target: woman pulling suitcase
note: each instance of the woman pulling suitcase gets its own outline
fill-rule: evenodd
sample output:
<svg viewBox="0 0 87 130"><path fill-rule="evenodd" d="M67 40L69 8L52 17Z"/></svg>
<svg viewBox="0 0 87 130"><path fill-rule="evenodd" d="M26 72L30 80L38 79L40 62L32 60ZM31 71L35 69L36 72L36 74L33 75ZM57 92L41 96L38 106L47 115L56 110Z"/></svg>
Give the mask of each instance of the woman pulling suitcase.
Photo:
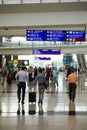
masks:
<svg viewBox="0 0 87 130"><path fill-rule="evenodd" d="M37 80L38 82L38 87L39 95L39 99L38 103L44 104L43 103L44 94L45 86L46 82L45 75L43 72L43 68L42 70L40 67L39 72L34 81L33 80L34 84Z"/></svg>

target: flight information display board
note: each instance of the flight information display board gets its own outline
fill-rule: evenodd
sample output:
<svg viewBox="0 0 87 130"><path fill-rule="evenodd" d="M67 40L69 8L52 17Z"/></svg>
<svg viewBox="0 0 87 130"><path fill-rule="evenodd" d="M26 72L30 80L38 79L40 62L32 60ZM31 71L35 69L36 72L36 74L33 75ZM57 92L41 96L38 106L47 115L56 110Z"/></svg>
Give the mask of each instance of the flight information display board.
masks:
<svg viewBox="0 0 87 130"><path fill-rule="evenodd" d="M49 54L55 55L56 54L61 54L61 50L59 49L56 50L52 49L34 49L33 52L33 54L37 55L35 54L41 55L46 54L44 55Z"/></svg>
<svg viewBox="0 0 87 130"><path fill-rule="evenodd" d="M81 41L85 41L85 31L83 30L27 30L26 35L27 41L70 41L68 42L72 41L71 42Z"/></svg>

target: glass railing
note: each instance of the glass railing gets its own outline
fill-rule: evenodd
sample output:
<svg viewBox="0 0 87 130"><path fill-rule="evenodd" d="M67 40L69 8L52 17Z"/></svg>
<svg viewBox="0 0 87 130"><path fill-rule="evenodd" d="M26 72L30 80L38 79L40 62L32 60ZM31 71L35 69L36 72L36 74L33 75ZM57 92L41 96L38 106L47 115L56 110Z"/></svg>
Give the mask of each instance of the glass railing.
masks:
<svg viewBox="0 0 87 130"><path fill-rule="evenodd" d="M8 42L2 42L4 43L0 43L0 47L11 47L9 48L14 47L16 48L21 47L50 47L63 46L69 45L69 46L71 45L76 46L74 45L78 46L76 45L82 45L80 46L84 45L82 46L87 45L87 42L28 42L24 43L22 42L18 43L14 43L10 42L12 43Z"/></svg>
<svg viewBox="0 0 87 130"><path fill-rule="evenodd" d="M0 0L0 4L29 4L42 3L61 3L74 2L87 2L87 0Z"/></svg>

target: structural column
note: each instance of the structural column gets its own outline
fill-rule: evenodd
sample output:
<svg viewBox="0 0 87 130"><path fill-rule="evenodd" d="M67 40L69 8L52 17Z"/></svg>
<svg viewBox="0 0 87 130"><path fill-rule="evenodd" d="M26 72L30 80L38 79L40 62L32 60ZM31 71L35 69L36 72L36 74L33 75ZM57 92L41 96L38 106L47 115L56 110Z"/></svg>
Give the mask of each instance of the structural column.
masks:
<svg viewBox="0 0 87 130"><path fill-rule="evenodd" d="M2 67L2 55L0 55L0 67ZM2 47L2 38L0 38L0 47Z"/></svg>

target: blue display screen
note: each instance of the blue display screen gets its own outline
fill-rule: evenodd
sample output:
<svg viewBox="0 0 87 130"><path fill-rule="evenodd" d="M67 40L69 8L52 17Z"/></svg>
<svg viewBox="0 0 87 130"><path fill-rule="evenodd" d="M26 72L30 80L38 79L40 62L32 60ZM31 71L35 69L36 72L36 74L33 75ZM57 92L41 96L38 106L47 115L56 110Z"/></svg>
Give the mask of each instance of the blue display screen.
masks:
<svg viewBox="0 0 87 130"><path fill-rule="evenodd" d="M69 63L72 62L74 61L71 59L66 58L68 59L63 59L63 62Z"/></svg>
<svg viewBox="0 0 87 130"><path fill-rule="evenodd" d="M66 37L65 36L65 31L57 30L47 30L46 40L49 41L65 41Z"/></svg>
<svg viewBox="0 0 87 130"><path fill-rule="evenodd" d="M33 52L33 54L39 54L37 55L44 54L60 54L61 52L61 50L59 49L56 50L52 49L53 50L47 49L34 49Z"/></svg>
<svg viewBox="0 0 87 130"><path fill-rule="evenodd" d="M85 41L85 31L79 30L69 30L67 31L66 32L66 41L74 41L72 42L81 41Z"/></svg>
<svg viewBox="0 0 87 130"><path fill-rule="evenodd" d="M51 57L35 57L35 60L51 60Z"/></svg>
<svg viewBox="0 0 87 130"><path fill-rule="evenodd" d="M85 31L83 30L27 30L26 35L27 41L70 41L68 42L72 41L71 42L81 41L85 41Z"/></svg>
<svg viewBox="0 0 87 130"><path fill-rule="evenodd" d="M46 30L27 30L27 41L45 41L46 39Z"/></svg>
<svg viewBox="0 0 87 130"><path fill-rule="evenodd" d="M57 30L27 30L27 41L65 41L65 31Z"/></svg>

